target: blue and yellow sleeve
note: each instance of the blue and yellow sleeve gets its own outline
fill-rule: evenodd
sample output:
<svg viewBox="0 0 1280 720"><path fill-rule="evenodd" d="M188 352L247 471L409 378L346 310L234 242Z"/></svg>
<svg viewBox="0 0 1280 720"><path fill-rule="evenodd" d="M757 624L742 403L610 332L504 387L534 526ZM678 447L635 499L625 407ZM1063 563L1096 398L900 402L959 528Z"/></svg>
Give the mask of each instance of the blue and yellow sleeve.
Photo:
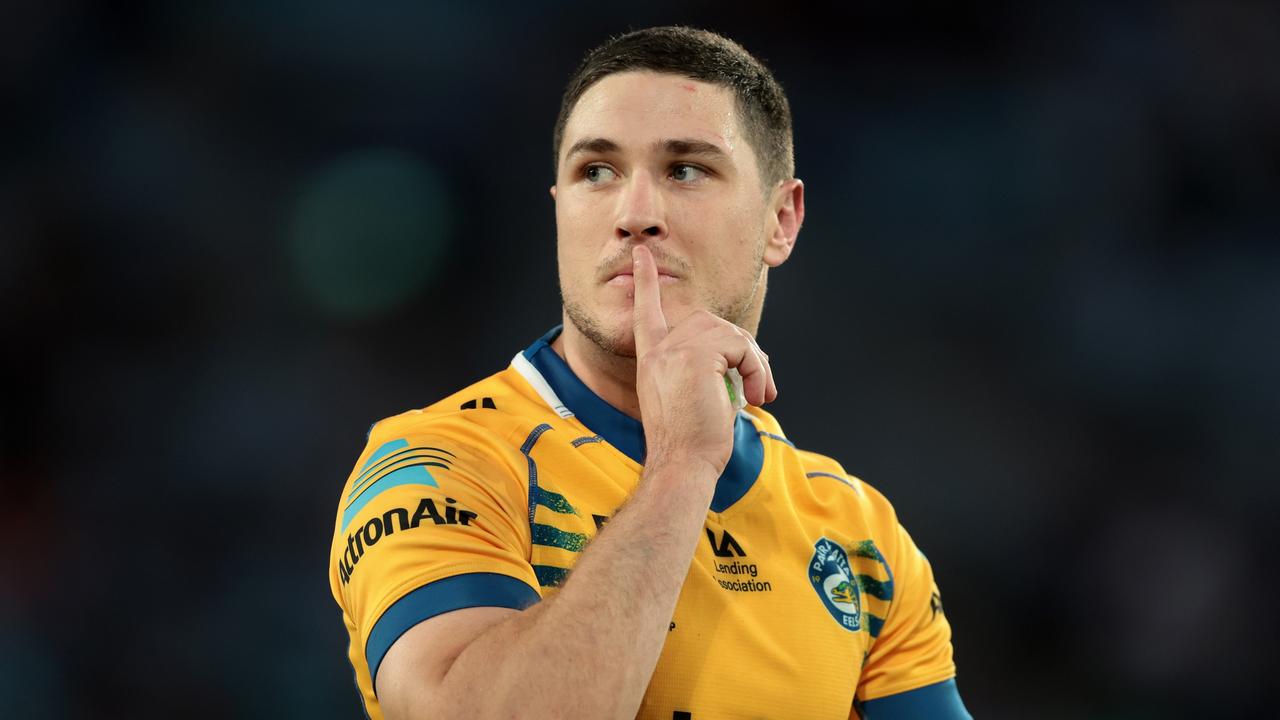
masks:
<svg viewBox="0 0 1280 720"><path fill-rule="evenodd" d="M942 607L941 596L929 562L890 510L886 530L885 554L895 580L896 594L879 637L875 640L863 669L856 695L856 711L863 720L902 720L906 718L936 718L940 720L968 720L969 716L956 690L951 629Z"/></svg>
<svg viewBox="0 0 1280 720"><path fill-rule="evenodd" d="M501 446L452 428L397 430L394 424L389 428L376 427L341 496L330 557L330 583L352 636L351 658L366 693L371 695L382 658L402 634L424 620L453 610L483 606L522 609L540 600L536 578L528 560L527 487Z"/></svg>

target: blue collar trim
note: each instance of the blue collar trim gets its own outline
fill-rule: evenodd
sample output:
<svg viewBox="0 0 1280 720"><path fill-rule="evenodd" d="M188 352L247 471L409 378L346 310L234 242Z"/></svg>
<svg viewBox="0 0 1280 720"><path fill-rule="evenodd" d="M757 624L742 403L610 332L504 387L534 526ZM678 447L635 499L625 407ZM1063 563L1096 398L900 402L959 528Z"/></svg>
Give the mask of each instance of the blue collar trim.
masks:
<svg viewBox="0 0 1280 720"><path fill-rule="evenodd" d="M522 354L543 377L563 403L589 429L639 464L643 465L646 451L642 424L605 402L581 381L566 363L550 346L562 330L562 326L556 326L526 349ZM739 413L735 421L733 452L717 484L710 509L715 512L723 512L740 499L756 481L763 465L764 453L762 442L754 424L745 413Z"/></svg>

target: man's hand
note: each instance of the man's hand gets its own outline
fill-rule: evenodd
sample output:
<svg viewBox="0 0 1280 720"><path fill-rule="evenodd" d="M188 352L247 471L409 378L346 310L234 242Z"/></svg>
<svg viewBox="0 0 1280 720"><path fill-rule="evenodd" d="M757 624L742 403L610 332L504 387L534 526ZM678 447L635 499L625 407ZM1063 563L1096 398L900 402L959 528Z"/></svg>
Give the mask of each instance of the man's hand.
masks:
<svg viewBox="0 0 1280 720"><path fill-rule="evenodd" d="M757 406L776 399L777 392L767 358L749 332L704 310L697 311L670 330L662 310L657 267L648 248L638 244L633 250L634 306L634 331L637 362L636 388L645 432L649 458L707 462L719 474L726 465L733 446L733 423L735 412L726 391L724 376L730 368L736 368L742 377L747 402Z"/></svg>
<svg viewBox="0 0 1280 720"><path fill-rule="evenodd" d="M724 375L732 367L742 374L747 401L757 405L774 399L776 393L766 357L747 332L704 311L695 313L669 331L661 306L657 268L647 247L633 250L635 294L634 322L637 356L637 388L649 453L642 483L579 557L570 577L556 594L523 611L474 606L431 617L403 634L387 652L376 679L380 701L387 719L446 718L575 717L624 719L636 717L667 638L668 627L704 527L715 484L731 453L734 411L725 388ZM612 592L619 587L634 588L626 593Z"/></svg>

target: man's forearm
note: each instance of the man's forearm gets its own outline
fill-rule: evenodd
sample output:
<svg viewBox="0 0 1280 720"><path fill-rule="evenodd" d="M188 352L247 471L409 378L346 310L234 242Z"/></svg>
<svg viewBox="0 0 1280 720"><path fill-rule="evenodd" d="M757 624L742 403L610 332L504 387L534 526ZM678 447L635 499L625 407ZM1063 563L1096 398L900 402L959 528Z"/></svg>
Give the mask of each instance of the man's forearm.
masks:
<svg viewBox="0 0 1280 720"><path fill-rule="evenodd" d="M552 598L489 628L461 652L445 675L431 709L433 716L447 716L449 708L466 708L466 716L484 718L537 717L634 718L659 657L707 513L717 472L707 463L652 462L635 493L583 553L563 588Z"/></svg>

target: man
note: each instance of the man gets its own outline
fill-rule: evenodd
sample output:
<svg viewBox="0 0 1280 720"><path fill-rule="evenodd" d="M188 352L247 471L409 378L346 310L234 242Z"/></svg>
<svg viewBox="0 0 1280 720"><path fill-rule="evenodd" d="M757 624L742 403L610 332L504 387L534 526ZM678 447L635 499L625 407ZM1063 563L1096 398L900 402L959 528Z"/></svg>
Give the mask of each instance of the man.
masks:
<svg viewBox="0 0 1280 720"><path fill-rule="evenodd" d="M769 270L788 259L804 217L803 184L793 177L789 104L769 72L740 46L714 34L683 28L658 28L626 34L589 53L567 88L555 132L558 253L565 322L516 356L508 369L422 410L377 423L341 497L330 561L331 585L351 636L350 657L370 717L407 718L968 718L955 689L950 634L929 567L882 496L827 458L794 448L762 405L778 395L767 354L755 343Z"/></svg>

